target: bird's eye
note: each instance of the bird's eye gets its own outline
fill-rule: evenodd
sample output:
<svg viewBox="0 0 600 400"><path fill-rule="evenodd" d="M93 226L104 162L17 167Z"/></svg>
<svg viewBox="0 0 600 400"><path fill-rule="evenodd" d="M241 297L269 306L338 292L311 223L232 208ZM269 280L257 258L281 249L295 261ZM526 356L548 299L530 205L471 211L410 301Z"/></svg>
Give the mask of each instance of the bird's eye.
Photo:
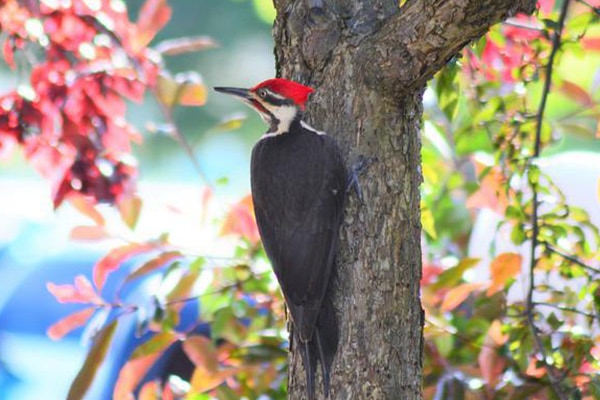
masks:
<svg viewBox="0 0 600 400"><path fill-rule="evenodd" d="M264 98L267 96L267 93L265 89L261 89L257 92L259 96L259 97Z"/></svg>

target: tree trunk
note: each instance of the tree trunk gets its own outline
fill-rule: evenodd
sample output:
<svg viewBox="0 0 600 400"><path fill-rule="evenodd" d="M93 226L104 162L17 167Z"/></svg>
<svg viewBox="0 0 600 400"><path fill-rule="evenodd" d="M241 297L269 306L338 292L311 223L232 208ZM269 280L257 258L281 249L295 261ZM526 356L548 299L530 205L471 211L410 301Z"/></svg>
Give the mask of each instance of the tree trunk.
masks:
<svg viewBox="0 0 600 400"><path fill-rule="evenodd" d="M420 123L422 116L422 97L427 80L464 46L485 33L490 26L517 12L532 12L536 0L408 0L400 9L396 0L273 0L278 11L274 29L278 75L313 86L316 90L308 106L307 120L316 128L329 133L338 140L350 165L360 155L377 159L360 178L364 199L364 205L351 195L341 236L335 301L340 325L340 344L332 372L331 399L388 399L405 400L421 398L421 384L424 316L419 299L419 285L421 270L419 186L422 179L420 168ZM299 351L293 347L290 358L289 399L306 398L304 373ZM318 398L322 398L321 386L317 385Z"/></svg>

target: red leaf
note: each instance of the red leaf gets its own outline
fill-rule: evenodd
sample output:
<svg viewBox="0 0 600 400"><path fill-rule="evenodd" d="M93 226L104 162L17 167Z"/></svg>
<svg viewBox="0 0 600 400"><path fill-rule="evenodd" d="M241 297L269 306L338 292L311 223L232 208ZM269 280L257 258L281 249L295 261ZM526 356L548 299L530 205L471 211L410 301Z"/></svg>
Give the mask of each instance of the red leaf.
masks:
<svg viewBox="0 0 600 400"><path fill-rule="evenodd" d="M114 389L113 398L116 399L126 399L133 398L133 392L138 385L141 379L145 376L147 372L161 354L162 353L154 353L128 361L120 370L118 379Z"/></svg>
<svg viewBox="0 0 600 400"><path fill-rule="evenodd" d="M155 48L155 50L164 55L177 55L204 50L210 48L218 47L216 43L212 38L204 36L198 36L194 37L185 37L167 40L160 42Z"/></svg>
<svg viewBox="0 0 600 400"><path fill-rule="evenodd" d="M169 262L182 257L182 254L178 251L169 251L161 254L157 257L147 262L138 268L134 271L126 278L125 282L129 282L154 271L162 267Z"/></svg>
<svg viewBox="0 0 600 400"><path fill-rule="evenodd" d="M67 400L76 400L83 399L92 382L99 367L103 361L110 347L110 344L117 325L118 320L114 320L99 332L90 351L87 356L83 366L77 375L70 388L67 398Z"/></svg>
<svg viewBox="0 0 600 400"><path fill-rule="evenodd" d="M227 216L220 234L226 235L230 234L242 236L253 243L258 243L260 237L256 223L253 207L252 197L249 195L245 197L238 203L234 205Z"/></svg>
<svg viewBox="0 0 600 400"><path fill-rule="evenodd" d="M574 83L569 81L563 80L559 88L559 90L571 99L585 106L593 106L594 101L590 93L584 89L580 86Z"/></svg>
<svg viewBox="0 0 600 400"><path fill-rule="evenodd" d="M139 13L137 25L137 33L132 41L133 52L137 52L141 50L149 44L159 30L160 30L164 27L171 17L172 10L168 5L166 0L146 0Z"/></svg>
<svg viewBox="0 0 600 400"><path fill-rule="evenodd" d="M53 340L58 340L60 339L73 330L79 327L84 325L93 314L97 308L91 307L74 313L60 320L49 327L47 331L47 335Z"/></svg>
<svg viewBox="0 0 600 400"><path fill-rule="evenodd" d="M82 275L78 275L75 279L75 285L57 285L51 282L47 282L47 289L56 299L60 303L75 303L98 304L102 303L102 299L98 295L87 278Z"/></svg>
<svg viewBox="0 0 600 400"><path fill-rule="evenodd" d="M93 280L98 290L101 290L105 282L108 275L119 267L121 263L134 256L152 250L154 246L147 244L142 244L136 243L115 248L108 254L98 261L94 267L93 272Z"/></svg>

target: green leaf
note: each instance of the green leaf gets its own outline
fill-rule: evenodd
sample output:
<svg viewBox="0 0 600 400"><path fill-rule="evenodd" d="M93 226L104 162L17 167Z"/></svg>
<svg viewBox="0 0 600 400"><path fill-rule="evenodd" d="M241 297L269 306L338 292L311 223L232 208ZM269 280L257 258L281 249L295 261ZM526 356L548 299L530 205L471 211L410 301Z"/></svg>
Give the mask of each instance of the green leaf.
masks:
<svg viewBox="0 0 600 400"><path fill-rule="evenodd" d="M438 279L435 283L431 285L431 289L435 291L444 288L448 288L453 287L459 283L462 279L464 272L478 264L480 260L479 258L463 258L457 265L446 270L439 275Z"/></svg>
<svg viewBox="0 0 600 400"><path fill-rule="evenodd" d="M130 360L133 360L144 356L161 352L164 350L178 339L179 335L173 332L162 332L155 335L147 341L136 348L132 354Z"/></svg>
<svg viewBox="0 0 600 400"><path fill-rule="evenodd" d="M423 229L433 240L437 239L437 233L435 227L435 222L433 214L424 202L421 202L421 221Z"/></svg>
<svg viewBox="0 0 600 400"><path fill-rule="evenodd" d="M455 117L457 113L460 90L457 81L457 73L458 69L455 63L449 64L436 76L436 92L438 99L438 104L441 109L449 120L452 121Z"/></svg>
<svg viewBox="0 0 600 400"><path fill-rule="evenodd" d="M97 372L107 353L117 325L116 319L99 331L91 349L86 358L82 367L78 373L70 388L67 396L67 400L79 400L84 398Z"/></svg>

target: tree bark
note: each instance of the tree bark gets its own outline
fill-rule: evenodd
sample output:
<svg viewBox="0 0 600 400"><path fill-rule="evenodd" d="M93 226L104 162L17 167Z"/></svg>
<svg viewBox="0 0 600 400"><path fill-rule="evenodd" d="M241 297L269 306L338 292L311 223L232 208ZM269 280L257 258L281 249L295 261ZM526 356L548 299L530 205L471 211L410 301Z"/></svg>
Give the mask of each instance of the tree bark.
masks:
<svg viewBox="0 0 600 400"><path fill-rule="evenodd" d="M532 13L536 0L409 0L400 8L397 0L274 0L277 13L274 29L277 75L313 86L316 90L308 106L307 120L316 128L329 133L338 140L350 165L360 155L378 159L360 179L364 197L364 205L351 195L341 236L335 304L338 309L341 338L332 373L331 399L420 399L423 344L422 332L424 317L419 298L419 283L421 275L420 220L420 123L422 116L422 97L426 82L465 45L484 34L491 25L519 12ZM304 374L300 353L293 347L290 358L289 399L306 398ZM324 396L318 384L318 399Z"/></svg>

